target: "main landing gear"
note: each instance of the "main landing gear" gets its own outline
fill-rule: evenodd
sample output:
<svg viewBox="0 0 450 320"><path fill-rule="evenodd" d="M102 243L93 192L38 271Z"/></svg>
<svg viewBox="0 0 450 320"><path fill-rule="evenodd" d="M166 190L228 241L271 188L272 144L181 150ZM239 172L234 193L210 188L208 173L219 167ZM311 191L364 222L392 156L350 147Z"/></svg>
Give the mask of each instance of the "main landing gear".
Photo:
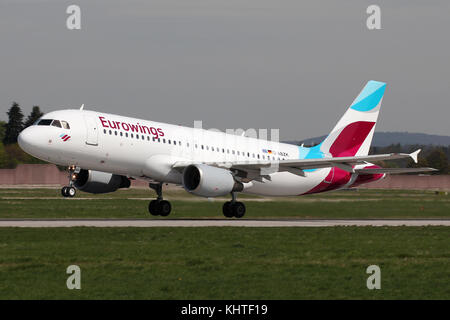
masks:
<svg viewBox="0 0 450 320"><path fill-rule="evenodd" d="M230 201L225 202L223 206L223 213L225 217L230 218L234 217L238 218L242 218L245 214L246 209L244 203L237 201L236 200L236 196L234 192L232 192L232 200Z"/></svg>
<svg viewBox="0 0 450 320"><path fill-rule="evenodd" d="M171 205L169 201L163 200L162 193L162 183L159 183L155 184L151 183L150 182L149 187L155 190L157 194L157 199L150 202L148 207L149 213L155 216L162 216L164 217L169 215L171 211Z"/></svg>
<svg viewBox="0 0 450 320"><path fill-rule="evenodd" d="M76 193L76 191L75 187L73 187L74 180L76 179L76 175L79 171L79 168L74 167L76 166L71 166L68 168L69 176L69 186L65 186L61 189L61 193L63 197L74 197Z"/></svg>

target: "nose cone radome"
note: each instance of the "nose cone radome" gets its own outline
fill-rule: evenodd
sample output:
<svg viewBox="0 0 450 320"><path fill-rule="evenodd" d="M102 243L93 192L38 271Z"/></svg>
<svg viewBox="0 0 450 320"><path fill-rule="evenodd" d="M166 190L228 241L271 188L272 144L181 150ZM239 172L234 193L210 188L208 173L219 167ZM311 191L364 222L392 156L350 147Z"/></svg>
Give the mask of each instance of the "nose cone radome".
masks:
<svg viewBox="0 0 450 320"><path fill-rule="evenodd" d="M29 153L31 153L29 151L31 150L33 141L32 132L31 128L26 128L19 134L18 139L18 143L21 149L26 152Z"/></svg>
<svg viewBox="0 0 450 320"><path fill-rule="evenodd" d="M42 158L42 156L46 154L48 148L45 142L45 134L36 126L30 126L21 132L18 137L18 143L21 149L27 153L35 157Z"/></svg>

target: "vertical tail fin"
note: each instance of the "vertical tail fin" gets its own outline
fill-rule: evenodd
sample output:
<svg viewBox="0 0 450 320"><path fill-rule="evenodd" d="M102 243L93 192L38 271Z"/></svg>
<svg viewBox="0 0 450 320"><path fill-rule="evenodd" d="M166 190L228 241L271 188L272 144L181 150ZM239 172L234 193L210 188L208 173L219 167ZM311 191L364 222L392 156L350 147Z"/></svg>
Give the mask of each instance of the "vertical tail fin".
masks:
<svg viewBox="0 0 450 320"><path fill-rule="evenodd" d="M386 83L374 81L369 81L331 132L320 145L320 151L327 155L334 157L354 156L367 155L369 151L370 146L373 136L383 96L386 88Z"/></svg>

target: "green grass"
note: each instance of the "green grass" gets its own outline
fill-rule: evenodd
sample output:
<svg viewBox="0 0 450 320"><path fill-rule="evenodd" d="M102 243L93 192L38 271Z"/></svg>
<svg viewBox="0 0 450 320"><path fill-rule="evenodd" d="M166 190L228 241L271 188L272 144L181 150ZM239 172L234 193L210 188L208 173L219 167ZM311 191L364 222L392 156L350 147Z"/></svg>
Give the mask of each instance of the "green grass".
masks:
<svg viewBox="0 0 450 320"><path fill-rule="evenodd" d="M0 233L0 299L450 299L450 227L337 227L333 228L45 228L41 229L23 228L1 228ZM381 290L367 290L365 269L372 263L381 267ZM81 290L67 290L65 269L73 263L81 267Z"/></svg>
<svg viewBox="0 0 450 320"><path fill-rule="evenodd" d="M245 195L239 195L239 199L247 204L247 212L245 218L450 218L450 196L429 191L375 190L360 190L356 191L344 191L296 197L267 198ZM0 219L12 218L153 218L147 211L148 201L154 197L154 193L145 189L131 189L103 195L93 195L79 192L75 198L69 199L62 198L58 189L0 189ZM181 190L170 190L165 193L165 197L172 202L173 209L170 218L223 218L222 211L222 204L229 198L222 198L212 201L202 198L193 196Z"/></svg>

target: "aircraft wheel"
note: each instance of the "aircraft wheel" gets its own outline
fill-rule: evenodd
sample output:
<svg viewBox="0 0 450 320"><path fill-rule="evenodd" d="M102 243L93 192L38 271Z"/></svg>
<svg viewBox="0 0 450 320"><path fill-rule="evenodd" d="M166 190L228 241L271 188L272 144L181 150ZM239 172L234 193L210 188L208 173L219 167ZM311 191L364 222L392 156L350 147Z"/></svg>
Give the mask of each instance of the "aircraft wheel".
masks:
<svg viewBox="0 0 450 320"><path fill-rule="evenodd" d="M170 202L165 200L161 200L158 205L159 207L159 214L164 217L169 215L171 211L171 206Z"/></svg>
<svg viewBox="0 0 450 320"><path fill-rule="evenodd" d="M76 193L76 189L73 187L67 187L66 186L67 190L68 197L74 197Z"/></svg>
<svg viewBox="0 0 450 320"><path fill-rule="evenodd" d="M238 218L242 218L245 214L246 210L244 203L240 202L236 202L232 204L232 210L234 217Z"/></svg>
<svg viewBox="0 0 450 320"><path fill-rule="evenodd" d="M64 186L61 190L61 194L63 197L67 197L69 196L68 193L68 187Z"/></svg>
<svg viewBox="0 0 450 320"><path fill-rule="evenodd" d="M228 201L223 204L223 212L224 216L228 218L232 218L234 216L232 208L232 204L231 201Z"/></svg>
<svg viewBox="0 0 450 320"><path fill-rule="evenodd" d="M148 209L150 214L154 216L158 216L160 214L159 211L159 202L157 200L154 200L150 201Z"/></svg>

